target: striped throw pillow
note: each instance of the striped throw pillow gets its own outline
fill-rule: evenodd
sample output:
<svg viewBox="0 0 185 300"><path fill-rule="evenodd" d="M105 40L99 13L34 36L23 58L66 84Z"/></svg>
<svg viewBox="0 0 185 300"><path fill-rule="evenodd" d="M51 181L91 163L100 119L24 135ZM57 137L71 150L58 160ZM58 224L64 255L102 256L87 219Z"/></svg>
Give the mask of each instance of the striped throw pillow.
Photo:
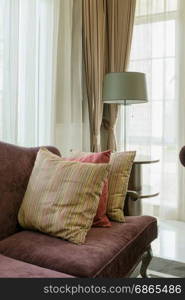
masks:
<svg viewBox="0 0 185 300"><path fill-rule="evenodd" d="M110 166L107 164L101 164L85 163L70 161L64 161L58 156L53 154L46 149L41 148L38 153L23 201L18 214L18 221L23 228L37 230L58 237L62 238L77 244L84 243L87 232L91 227L97 210L105 179L107 178Z"/></svg>
<svg viewBox="0 0 185 300"><path fill-rule="evenodd" d="M130 175L133 163L136 153L135 151L126 151L124 152L116 152L111 154L110 163L110 170L108 178L108 198L107 205L106 214L112 221L125 222L123 209L127 191ZM73 157L81 158L91 153L73 151Z"/></svg>
<svg viewBox="0 0 185 300"><path fill-rule="evenodd" d="M100 197L99 205L95 216L93 222L93 226L98 227L111 227L111 223L106 215L107 204L108 198L108 178L107 178L104 183L104 185L101 196ZM108 151L93 153L86 154L80 157L75 157L75 156L67 158L63 158L64 160L77 161L92 163L109 163L111 154L111 152L109 149Z"/></svg>
<svg viewBox="0 0 185 300"><path fill-rule="evenodd" d="M131 171L133 163L136 153L135 151L126 151L124 152L116 152L111 154L110 165L110 171L108 179L108 193L107 214L108 216L111 220L119 222L125 222L123 209L124 207L124 203L126 195Z"/></svg>

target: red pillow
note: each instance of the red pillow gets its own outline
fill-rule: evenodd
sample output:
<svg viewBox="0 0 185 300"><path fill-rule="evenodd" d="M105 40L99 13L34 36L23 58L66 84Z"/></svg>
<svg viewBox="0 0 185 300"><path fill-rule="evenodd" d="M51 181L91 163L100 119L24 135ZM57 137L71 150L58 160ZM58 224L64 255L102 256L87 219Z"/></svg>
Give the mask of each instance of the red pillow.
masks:
<svg viewBox="0 0 185 300"><path fill-rule="evenodd" d="M109 227L112 225L111 224L107 216L106 217L106 212L108 197L108 179L105 181L101 196L100 197L99 205L97 211L96 215L94 218L93 222L93 226L100 227ZM109 151L94 153L88 154L84 154L84 155L79 157L65 158L65 160L76 161L94 163L109 163L111 154L111 150L107 150Z"/></svg>

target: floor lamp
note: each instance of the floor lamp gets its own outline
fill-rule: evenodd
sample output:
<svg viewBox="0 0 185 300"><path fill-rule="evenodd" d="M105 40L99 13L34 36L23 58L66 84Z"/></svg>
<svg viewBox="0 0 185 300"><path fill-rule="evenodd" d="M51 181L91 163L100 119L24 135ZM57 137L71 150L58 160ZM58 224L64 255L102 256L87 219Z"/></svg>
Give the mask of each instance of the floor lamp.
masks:
<svg viewBox="0 0 185 300"><path fill-rule="evenodd" d="M146 80L145 73L133 72L122 72L118 73L114 72L115 73L107 73L104 78L103 85L103 102L109 104L117 104L124 105L124 150L126 150L126 105L144 103L148 102Z"/></svg>

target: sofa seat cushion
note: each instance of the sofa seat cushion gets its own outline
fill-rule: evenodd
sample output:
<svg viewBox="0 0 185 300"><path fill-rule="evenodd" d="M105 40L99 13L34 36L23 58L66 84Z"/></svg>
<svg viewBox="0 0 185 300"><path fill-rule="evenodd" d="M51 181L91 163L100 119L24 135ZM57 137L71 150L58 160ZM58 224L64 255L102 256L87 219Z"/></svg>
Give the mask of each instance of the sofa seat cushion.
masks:
<svg viewBox="0 0 185 300"><path fill-rule="evenodd" d="M27 231L23 231L15 234L7 238L0 242L0 253L10 257L57 271L66 273L78 277L126 277L146 248L157 236L157 224L155 218L147 216L141 216L139 217L126 217L126 223L119 223L113 222L111 228L91 228L87 235L85 244L81 245L76 245L66 241L37 232Z"/></svg>
<svg viewBox="0 0 185 300"><path fill-rule="evenodd" d="M1 255L0 256L0 278L67 278L72 277L66 274L62 273L61 273L47 269L40 267L27 263L20 261Z"/></svg>

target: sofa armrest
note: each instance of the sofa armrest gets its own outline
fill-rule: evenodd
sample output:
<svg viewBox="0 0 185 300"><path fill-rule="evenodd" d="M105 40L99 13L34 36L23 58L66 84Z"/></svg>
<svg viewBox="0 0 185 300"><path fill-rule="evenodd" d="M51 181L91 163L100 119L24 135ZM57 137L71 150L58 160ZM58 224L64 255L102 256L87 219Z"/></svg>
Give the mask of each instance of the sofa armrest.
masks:
<svg viewBox="0 0 185 300"><path fill-rule="evenodd" d="M185 166L185 146L183 146L180 151L179 156L180 161L183 166Z"/></svg>

